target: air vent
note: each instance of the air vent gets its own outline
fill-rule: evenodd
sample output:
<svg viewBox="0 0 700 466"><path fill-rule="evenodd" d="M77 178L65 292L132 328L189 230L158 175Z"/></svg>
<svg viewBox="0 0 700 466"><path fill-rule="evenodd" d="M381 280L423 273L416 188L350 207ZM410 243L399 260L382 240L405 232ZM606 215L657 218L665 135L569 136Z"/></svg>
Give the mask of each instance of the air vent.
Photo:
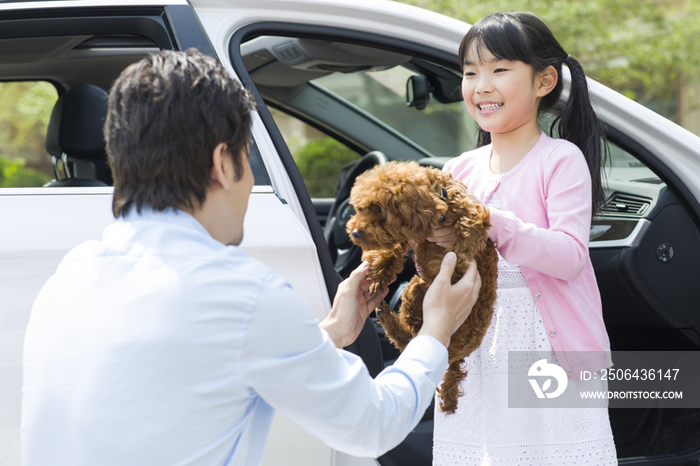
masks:
<svg viewBox="0 0 700 466"><path fill-rule="evenodd" d="M651 204L651 199L627 194L615 193L604 203L600 211L600 215L634 217L641 218L648 210Z"/></svg>

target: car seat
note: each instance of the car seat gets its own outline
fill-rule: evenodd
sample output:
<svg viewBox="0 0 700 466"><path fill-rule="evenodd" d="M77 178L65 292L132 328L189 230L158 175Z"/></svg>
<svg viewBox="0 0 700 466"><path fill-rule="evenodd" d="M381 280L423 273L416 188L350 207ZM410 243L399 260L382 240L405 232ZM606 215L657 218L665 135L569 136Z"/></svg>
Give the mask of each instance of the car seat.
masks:
<svg viewBox="0 0 700 466"><path fill-rule="evenodd" d="M53 168L55 178L44 186L51 187L107 186L112 184L111 172L107 164L103 127L107 111L107 94L102 88L88 84L79 84L59 97L53 108L46 134L45 147L48 153L52 156ZM59 177L58 160L62 160L63 178Z"/></svg>

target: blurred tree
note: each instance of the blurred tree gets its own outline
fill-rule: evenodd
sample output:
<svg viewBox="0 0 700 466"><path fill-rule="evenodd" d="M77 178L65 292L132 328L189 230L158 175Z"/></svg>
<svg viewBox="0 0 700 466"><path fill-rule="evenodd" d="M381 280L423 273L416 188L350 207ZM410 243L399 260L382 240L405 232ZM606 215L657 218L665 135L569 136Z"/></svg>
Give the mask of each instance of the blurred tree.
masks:
<svg viewBox="0 0 700 466"><path fill-rule="evenodd" d="M48 172L51 166L49 156L44 147L45 135L52 108L58 97L55 87L47 82L9 82L0 84L0 158L4 158L2 168L7 172L12 167L13 176L19 176L18 173L28 173L25 164L31 167L41 167Z"/></svg>
<svg viewBox="0 0 700 466"><path fill-rule="evenodd" d="M9 159L4 157L0 157L0 187L37 187L42 186L46 183L51 180L51 177L42 172L31 168L25 167L25 163L23 159Z"/></svg>
<svg viewBox="0 0 700 466"><path fill-rule="evenodd" d="M538 15L548 23L565 50L582 63L587 74L598 81L676 121L679 120L677 100L681 87L700 81L700 2L692 0L495 0L488 2L466 2L462 0L399 0L405 3L435 11L473 24L478 19L488 14L501 11L527 11Z"/></svg>
<svg viewBox="0 0 700 466"><path fill-rule="evenodd" d="M335 197L336 182L341 169L345 164L358 159L358 154L330 137L324 137L311 140L303 146L299 147L294 154L295 161L311 197L316 198L330 198Z"/></svg>

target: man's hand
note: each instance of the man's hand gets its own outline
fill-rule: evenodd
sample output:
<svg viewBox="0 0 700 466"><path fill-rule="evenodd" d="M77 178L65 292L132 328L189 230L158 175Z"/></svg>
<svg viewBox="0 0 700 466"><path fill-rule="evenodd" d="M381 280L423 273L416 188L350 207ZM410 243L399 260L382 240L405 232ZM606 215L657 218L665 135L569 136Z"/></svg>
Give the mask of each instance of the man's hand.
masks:
<svg viewBox="0 0 700 466"><path fill-rule="evenodd" d="M348 278L339 285L330 314L319 324L320 328L325 329L338 348L346 347L355 341L363 327L365 321L369 314L375 309L388 293L388 287L373 297L369 292L370 281L367 277L368 263L364 262L352 272Z"/></svg>
<svg viewBox="0 0 700 466"><path fill-rule="evenodd" d="M452 252L448 252L442 262L440 271L425 296L423 303L423 324L419 334L431 335L448 347L452 335L464 322L470 314L473 306L477 300L481 284L481 280L474 262L472 262L462 278L452 286L451 279L456 263L456 255Z"/></svg>

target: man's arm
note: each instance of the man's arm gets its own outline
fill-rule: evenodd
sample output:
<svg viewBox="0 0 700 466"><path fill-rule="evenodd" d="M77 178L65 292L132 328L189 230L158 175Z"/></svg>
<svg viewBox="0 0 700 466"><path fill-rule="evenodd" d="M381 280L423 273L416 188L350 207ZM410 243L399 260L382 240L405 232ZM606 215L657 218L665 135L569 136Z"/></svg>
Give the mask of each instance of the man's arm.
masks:
<svg viewBox="0 0 700 466"><path fill-rule="evenodd" d="M478 273L470 271L467 278L452 286L449 281L455 262L448 257L426 300L424 328L409 344L394 364L372 379L361 359L354 354L338 349L327 333L321 331L311 312L299 297L279 279L262 290L258 305L252 314L248 329L244 365L245 380L249 387L271 406L283 413L334 449L357 456L376 457L396 446L419 422L447 368L447 344L452 333L467 317L473 304L471 286L478 285ZM359 276L345 286L362 283Z"/></svg>

